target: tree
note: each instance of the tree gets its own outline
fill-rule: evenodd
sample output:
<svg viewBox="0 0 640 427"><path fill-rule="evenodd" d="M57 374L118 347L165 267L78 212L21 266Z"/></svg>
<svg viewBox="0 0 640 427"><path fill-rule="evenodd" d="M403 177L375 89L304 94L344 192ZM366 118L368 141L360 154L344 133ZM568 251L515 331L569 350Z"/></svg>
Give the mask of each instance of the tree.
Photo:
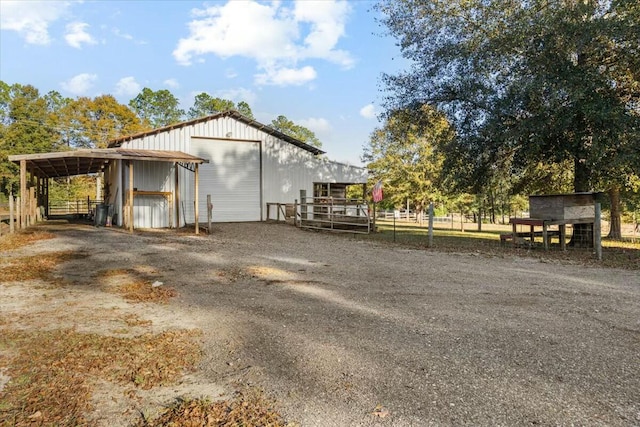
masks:
<svg viewBox="0 0 640 427"><path fill-rule="evenodd" d="M387 197L395 206L404 204L407 200L412 201L418 214L423 212L429 202L435 201L441 193L439 183L443 161L443 155L439 149L454 137L454 132L443 114L424 104L418 109L397 110L390 113L383 127L375 130L365 151L363 158L374 180L383 179Z"/></svg>
<svg viewBox="0 0 640 427"><path fill-rule="evenodd" d="M313 131L303 126L296 124L283 115L281 115L271 121L271 127L285 134L308 144L320 148L322 144Z"/></svg>
<svg viewBox="0 0 640 427"><path fill-rule="evenodd" d="M255 118L249 105L249 104L244 101L240 101L237 105L237 111L242 114L246 117L250 119L255 120Z"/></svg>
<svg viewBox="0 0 640 427"><path fill-rule="evenodd" d="M1 191L7 194L11 191L17 191L19 173L16 165L8 161L8 156L14 154L36 153L53 151L59 148L55 123L52 119L52 112L49 98L41 96L39 90L30 85L14 84L10 86L3 82L0 86L0 110L1 114L0 137L0 179Z"/></svg>
<svg viewBox="0 0 640 427"><path fill-rule="evenodd" d="M377 7L385 14L382 21L392 35L398 38L403 55L415 63L411 70L395 74L382 77L392 95L387 99L388 109L414 104L432 103L444 111L455 125L459 137L452 146L446 168L465 172L458 175L469 187L486 183L496 168L507 167L514 173L520 173L532 164L561 164L568 161L573 165L573 191L590 191L596 185L609 186L620 177L620 165L637 170L640 160L637 149L640 115L640 56L636 24L640 19L640 7L635 0L583 0L514 2L475 0L454 0L446 3L434 0L381 2Z"/></svg>
<svg viewBox="0 0 640 427"><path fill-rule="evenodd" d="M230 110L235 110L236 108L234 101L219 98L215 98L204 92L196 96L194 100L194 105L188 110L188 119L194 119Z"/></svg>
<svg viewBox="0 0 640 427"><path fill-rule="evenodd" d="M69 148L105 148L109 141L118 137L143 131L145 128L136 114L125 105L121 104L111 95L101 95L92 99L87 97L80 97L67 104L60 113L62 128L66 130L65 142Z"/></svg>
<svg viewBox="0 0 640 427"><path fill-rule="evenodd" d="M165 89L154 91L145 87L136 97L129 102L129 107L134 111L145 127L150 128L158 128L181 122L185 112L179 108L179 101L169 90Z"/></svg>

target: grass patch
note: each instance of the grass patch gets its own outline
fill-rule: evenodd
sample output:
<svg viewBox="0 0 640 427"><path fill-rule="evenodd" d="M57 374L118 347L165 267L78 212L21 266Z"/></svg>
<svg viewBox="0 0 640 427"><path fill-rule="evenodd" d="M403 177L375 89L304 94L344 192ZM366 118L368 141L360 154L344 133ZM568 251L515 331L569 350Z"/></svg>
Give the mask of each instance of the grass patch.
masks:
<svg viewBox="0 0 640 427"><path fill-rule="evenodd" d="M152 420L142 419L136 427L190 426L263 426L278 427L293 426L293 424L286 423L282 417L275 408L274 402L264 397L263 393L258 390L251 390L246 393L237 392L233 399L213 402L205 398L197 399L180 399L166 409L158 418Z"/></svg>
<svg viewBox="0 0 640 427"><path fill-rule="evenodd" d="M42 425L71 426L88 424L85 415L90 409L91 378L100 378L144 389L172 383L182 375L185 370L192 369L201 357L201 351L196 339L200 333L192 330L168 331L157 335L147 334L132 338L109 337L100 335L79 333L71 329L44 331L5 330L0 331L0 348L6 349L5 353L13 356L0 361L9 368L7 373L11 378L2 393L2 409L0 413L0 425Z"/></svg>
<svg viewBox="0 0 640 427"><path fill-rule="evenodd" d="M619 241L603 239L603 260L599 261L595 258L593 249L569 248L564 252L560 251L558 241L553 239L550 251L545 251L539 237L533 247L520 247L514 248L510 242L503 246L500 245L500 234L510 232L510 229L481 231L463 231L438 228L434 228L434 250L446 252L453 252L472 253L489 256L526 256L546 260L597 266L631 269L640 269L640 242L634 242L627 240ZM422 249L427 247L427 227L407 224L397 224L394 238L393 224L381 222L377 225L379 233L367 235L359 235L355 237Z"/></svg>
<svg viewBox="0 0 640 427"><path fill-rule="evenodd" d="M29 230L5 235L0 237L0 251L7 251L16 250L20 248L34 243L38 241L51 239L55 237L53 233L38 231Z"/></svg>
<svg viewBox="0 0 640 427"><path fill-rule="evenodd" d="M150 302L166 304L173 297L177 295L177 293L173 288L162 286L156 287L152 287L152 284L145 280L138 280L136 281L128 282L115 288L117 293L121 295L125 300L136 302Z"/></svg>
<svg viewBox="0 0 640 427"><path fill-rule="evenodd" d="M138 272L132 269L113 269L111 270L101 270L95 277L98 279L110 279L111 284L107 287L107 291L116 293L122 296L126 300L134 302L149 302L162 303L166 304L171 298L176 296L177 292L173 288L162 285L153 287L154 278L150 276Z"/></svg>
<svg viewBox="0 0 640 427"><path fill-rule="evenodd" d="M72 260L85 258L89 255L85 253L73 251L67 251L65 252L47 253L38 255L21 257L10 259L8 263L0 268L0 276L1 280L7 282L14 281L41 280L56 283L55 277L52 277L51 272L60 264Z"/></svg>

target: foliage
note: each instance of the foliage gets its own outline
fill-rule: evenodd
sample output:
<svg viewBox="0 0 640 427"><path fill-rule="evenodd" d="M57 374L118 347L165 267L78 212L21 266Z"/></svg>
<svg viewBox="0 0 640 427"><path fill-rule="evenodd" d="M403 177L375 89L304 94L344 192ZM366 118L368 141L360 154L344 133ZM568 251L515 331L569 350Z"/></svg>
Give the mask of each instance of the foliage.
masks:
<svg viewBox="0 0 640 427"><path fill-rule="evenodd" d="M193 106L188 110L188 119L195 119L230 110L236 109L235 103L230 100L213 97L206 93L203 92L195 96L195 97Z"/></svg>
<svg viewBox="0 0 640 427"><path fill-rule="evenodd" d="M246 117L250 119L255 120L255 118L249 104L243 101L239 101L237 105L237 111L242 114Z"/></svg>
<svg viewBox="0 0 640 427"><path fill-rule="evenodd" d="M85 200L88 198L94 199L96 195L96 176L74 176L74 177L62 178L55 178L50 180L49 185L49 201L52 202L62 201Z"/></svg>
<svg viewBox="0 0 640 427"><path fill-rule="evenodd" d="M105 148L109 141L120 136L136 133L145 129L135 113L125 105L121 104L111 95L101 95L92 99L87 97L80 97L67 104L59 114L63 129L67 130L63 139L69 148Z"/></svg>
<svg viewBox="0 0 640 427"><path fill-rule="evenodd" d="M413 68L395 75L385 75L383 79L391 94L387 100L389 109L428 102L442 109L455 125L459 137L449 146L446 166L468 188L477 188L487 183L495 170L503 168L520 175L533 165L571 163L573 171L573 186L576 191L585 191L596 185L607 185L640 165L637 147L640 118L640 68L638 34L640 7L636 1L627 0L601 1L596 0L551 2L540 0L521 2L462 0L443 2L436 0L410 0L379 3L378 8L384 15L382 22L399 41L403 56L413 61Z"/></svg>
<svg viewBox="0 0 640 427"><path fill-rule="evenodd" d="M313 131L303 126L296 124L283 115L281 115L271 121L271 127L283 133L299 140L305 143L319 148L322 146L322 142L317 137Z"/></svg>
<svg viewBox="0 0 640 427"><path fill-rule="evenodd" d="M407 200L411 200L415 206L416 211L420 212L424 210L429 202L434 202L440 198L440 180L443 158L440 148L450 142L454 136L453 131L443 114L424 104L421 108L391 111L383 127L375 130L363 156L363 161L367 162L374 183L382 178L384 183L385 197L390 207L402 205Z"/></svg>
<svg viewBox="0 0 640 427"><path fill-rule="evenodd" d="M59 142L53 113L55 105L52 101L55 95L51 93L43 97L36 88L30 85L14 84L10 86L1 81L0 91L0 190L7 194L11 191L17 192L19 171L16 165L8 161L8 156L14 154L26 154L53 151L59 148Z"/></svg>
<svg viewBox="0 0 640 427"><path fill-rule="evenodd" d="M130 101L128 105L136 114L146 128L158 128L181 122L185 112L179 108L179 100L170 91L166 89L154 91L146 87L134 98Z"/></svg>

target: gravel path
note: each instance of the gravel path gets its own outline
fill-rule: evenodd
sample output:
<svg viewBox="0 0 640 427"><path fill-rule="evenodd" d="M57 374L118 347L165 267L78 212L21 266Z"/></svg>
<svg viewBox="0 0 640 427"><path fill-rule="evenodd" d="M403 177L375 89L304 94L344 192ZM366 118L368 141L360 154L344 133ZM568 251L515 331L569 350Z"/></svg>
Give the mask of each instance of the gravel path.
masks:
<svg viewBox="0 0 640 427"><path fill-rule="evenodd" d="M52 227L60 237L56 244L91 252L91 257L71 262L63 268L69 276L85 268L125 268L143 265L160 272L160 280L180 293L166 309L204 331L206 356L197 375L229 388L250 384L260 386L277 399L287 419L309 426L386 425L579 425L640 426L640 279L638 271L586 268L517 257L507 258L406 249L353 238L305 231L279 224L218 224L211 236L165 233L130 234L88 227Z"/></svg>

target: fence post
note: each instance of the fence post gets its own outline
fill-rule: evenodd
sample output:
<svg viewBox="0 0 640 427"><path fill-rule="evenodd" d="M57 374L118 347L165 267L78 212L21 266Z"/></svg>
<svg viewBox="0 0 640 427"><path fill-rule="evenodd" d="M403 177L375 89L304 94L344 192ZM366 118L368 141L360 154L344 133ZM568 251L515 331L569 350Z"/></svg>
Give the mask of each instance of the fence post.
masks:
<svg viewBox="0 0 640 427"><path fill-rule="evenodd" d="M296 199L294 199L294 226L298 226L298 200Z"/></svg>
<svg viewBox="0 0 640 427"><path fill-rule="evenodd" d="M433 244L433 233L434 211L434 207L432 201L429 205L429 209L428 230L428 247L432 248Z"/></svg>
<svg viewBox="0 0 640 427"><path fill-rule="evenodd" d="M208 229L207 227L208 234L211 234L212 220L212 207L211 196L209 193L207 196L207 219Z"/></svg>
<svg viewBox="0 0 640 427"><path fill-rule="evenodd" d="M596 202L595 206L595 210L594 235L594 243L596 255L597 259L601 261L602 259L602 253L601 230L601 204Z"/></svg>
<svg viewBox="0 0 640 427"><path fill-rule="evenodd" d="M15 221L14 212L14 208L15 210L14 203L14 197L12 192L11 191L9 198L9 213L10 229L10 233L14 233L15 232L15 228L14 219Z"/></svg>

